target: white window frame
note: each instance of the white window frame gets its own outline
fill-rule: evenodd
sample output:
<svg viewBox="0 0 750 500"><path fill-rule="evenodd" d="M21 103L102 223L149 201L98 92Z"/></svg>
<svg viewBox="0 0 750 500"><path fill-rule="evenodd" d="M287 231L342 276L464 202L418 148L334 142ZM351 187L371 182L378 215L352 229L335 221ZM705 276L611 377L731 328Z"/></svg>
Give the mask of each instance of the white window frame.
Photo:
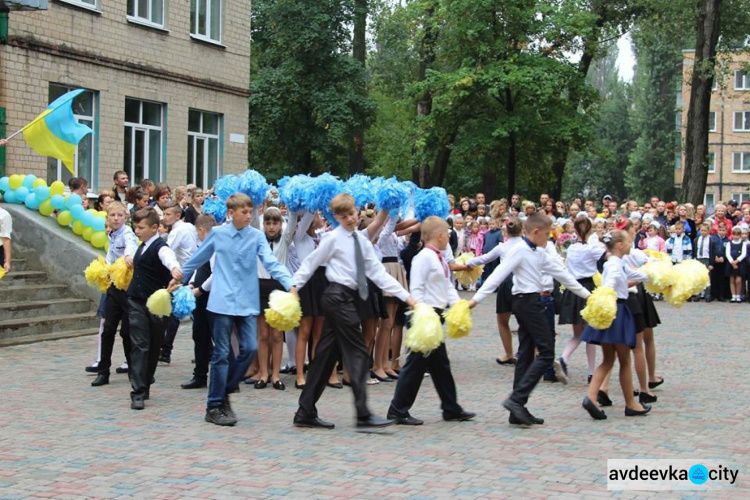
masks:
<svg viewBox="0 0 750 500"><path fill-rule="evenodd" d="M712 151L709 151L707 160L708 172L709 173L716 173L716 153Z"/></svg>
<svg viewBox="0 0 750 500"><path fill-rule="evenodd" d="M195 20L191 24L190 29L191 37L200 40L217 44L222 44L223 30L224 0L190 0L190 7L191 21ZM212 24L212 7L214 2L218 2L219 6L219 21L218 28L219 32L217 36L209 32ZM206 34L199 33L199 10L201 7L205 8L206 14Z"/></svg>
<svg viewBox="0 0 750 500"><path fill-rule="evenodd" d="M739 90L743 91L746 90L750 90L750 74L744 70L735 70L734 75L734 90ZM738 86L738 80L741 83Z"/></svg>
<svg viewBox="0 0 750 500"><path fill-rule="evenodd" d="M732 152L732 173L750 173L750 152ZM739 157L740 168L737 168L737 158ZM747 162L747 169L744 168L745 162Z"/></svg>
<svg viewBox="0 0 750 500"><path fill-rule="evenodd" d="M715 194L706 192L704 195L704 200L703 204L708 208L706 209L712 211L714 206L715 206Z"/></svg>
<svg viewBox="0 0 750 500"><path fill-rule="evenodd" d="M750 111L737 111L733 113L733 131L738 132L750 132ZM737 128L737 121L738 115L743 115L741 128Z"/></svg>
<svg viewBox="0 0 750 500"><path fill-rule="evenodd" d="M97 12L100 12L100 0L94 0L91 2L84 0L61 0L62 2L82 8L90 10Z"/></svg>
<svg viewBox="0 0 750 500"><path fill-rule="evenodd" d="M131 0L134 8L133 14L127 12L126 18L130 21L139 24L161 29L166 29L167 5L167 0L146 0L148 3L148 11L143 16L138 10L138 0ZM151 20L151 16L153 8L153 3L160 2L162 6L162 18L160 23Z"/></svg>
<svg viewBox="0 0 750 500"><path fill-rule="evenodd" d="M125 98L139 103L139 123L124 121L124 134L130 133L130 144L131 150L130 155L131 165L124 165L123 169L127 172L131 181L135 183L137 179L141 180L148 178L155 182L162 182L162 173L164 162L164 153L163 149L165 138L165 104L160 102L144 100L133 98ZM147 176L151 170L150 159L150 131L157 130L161 133L158 147L159 156L158 175L156 179ZM161 118L159 126L143 124L143 102L158 104L161 108ZM144 177L137 176L135 171L136 135L139 131L144 133L144 154L143 163ZM123 155L123 160L125 159L125 155Z"/></svg>
<svg viewBox="0 0 750 500"><path fill-rule="evenodd" d="M744 202L746 201L750 201L750 192L745 192L743 193L733 193L731 199L735 201L740 205Z"/></svg>
<svg viewBox="0 0 750 500"><path fill-rule="evenodd" d="M215 165L214 180L219 178L221 170L221 138L223 119L222 114L193 109L189 109L189 113L199 113L199 127L201 131L197 132L188 130L189 152L191 144L193 157L188 154L188 174L186 179L187 183L193 183L205 189L209 189L209 170L208 166L210 157L208 143L210 139L215 139L217 144L216 152ZM203 132L203 128L204 116L208 114L216 116L217 120L217 134ZM198 183L197 174L197 144L200 140L204 142L203 151L203 177Z"/></svg>
<svg viewBox="0 0 750 500"><path fill-rule="evenodd" d="M710 111L709 114L709 122L708 131L711 132L716 132L717 130L717 113L714 111Z"/></svg>

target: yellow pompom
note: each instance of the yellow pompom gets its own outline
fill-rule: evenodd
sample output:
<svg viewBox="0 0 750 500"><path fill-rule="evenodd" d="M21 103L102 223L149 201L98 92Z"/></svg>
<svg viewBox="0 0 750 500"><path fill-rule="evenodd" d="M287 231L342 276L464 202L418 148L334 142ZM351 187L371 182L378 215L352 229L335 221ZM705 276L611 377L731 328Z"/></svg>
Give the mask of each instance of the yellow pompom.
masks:
<svg viewBox="0 0 750 500"><path fill-rule="evenodd" d="M0 280L5 276L6 272L4 268L0 267Z"/></svg>
<svg viewBox="0 0 750 500"><path fill-rule="evenodd" d="M617 298L615 290L610 287L597 287L591 294L587 301L586 306L581 312L582 318L594 329L602 330L610 327L616 316L617 310Z"/></svg>
<svg viewBox="0 0 750 500"><path fill-rule="evenodd" d="M112 284L117 288L123 291L127 291L131 280L133 276L133 268L128 268L124 257L120 257L113 263L109 267L109 273Z"/></svg>
<svg viewBox="0 0 750 500"><path fill-rule="evenodd" d="M687 260L674 266L674 281L672 286L664 292L665 299L669 304L680 308L688 299L704 290L709 285L709 274L707 268L697 260Z"/></svg>
<svg viewBox="0 0 750 500"><path fill-rule="evenodd" d="M592 277L595 287L600 287L602 282L602 275L601 273L597 271L597 273Z"/></svg>
<svg viewBox="0 0 750 500"><path fill-rule="evenodd" d="M104 258L99 256L84 270L84 275L88 285L95 289L97 289L102 293L106 292L110 285L109 271Z"/></svg>
<svg viewBox="0 0 750 500"><path fill-rule="evenodd" d="M440 346L444 339L444 333L438 314L429 306L423 303L418 303L414 309L406 314L411 315L410 326L406 331L404 345L414 352L428 354L432 351Z"/></svg>
<svg viewBox="0 0 750 500"><path fill-rule="evenodd" d="M651 293L667 293L667 289L675 283L676 275L674 271L674 267L671 262L662 260L652 261L647 263L639 269L649 276L649 281L644 283L646 290Z"/></svg>
<svg viewBox="0 0 750 500"><path fill-rule="evenodd" d="M265 309L264 313L266 322L273 328L283 331L289 331L299 326L302 315L300 302L290 293L279 290L276 290L270 293L269 302L269 308Z"/></svg>
<svg viewBox="0 0 750 500"><path fill-rule="evenodd" d="M483 269L482 265L475 267L468 271L459 271L455 272L456 279L463 286L467 287L473 284L476 284L481 277ZM463 253L456 258L455 262L460 265L464 265L471 259L475 257L474 253L469 252L467 253Z"/></svg>
<svg viewBox="0 0 750 500"><path fill-rule="evenodd" d="M468 335L472 328L472 318L468 300L460 300L442 314L446 321L447 331L450 338L460 338Z"/></svg>
<svg viewBox="0 0 750 500"><path fill-rule="evenodd" d="M166 317L171 315L172 311L172 297L170 293L167 289L160 289L153 293L148 299L146 304L148 309L153 315Z"/></svg>
<svg viewBox="0 0 750 500"><path fill-rule="evenodd" d="M647 249L643 251L651 260L660 261L671 263L671 258L669 254L655 250Z"/></svg>

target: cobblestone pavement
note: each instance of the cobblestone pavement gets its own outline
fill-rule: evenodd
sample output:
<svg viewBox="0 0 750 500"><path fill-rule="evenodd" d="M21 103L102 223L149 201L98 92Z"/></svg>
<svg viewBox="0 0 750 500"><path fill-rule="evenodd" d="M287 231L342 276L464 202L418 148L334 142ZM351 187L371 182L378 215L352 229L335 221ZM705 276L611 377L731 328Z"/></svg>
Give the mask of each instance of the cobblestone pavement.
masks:
<svg viewBox="0 0 750 500"><path fill-rule="evenodd" d="M438 398L428 378L411 413L427 421L421 428L391 427L376 433L356 432L350 390L326 389L318 407L322 417L337 423L333 431L294 428L291 423L299 394L292 377L283 375L287 391L246 387L232 399L240 421L235 428L222 428L204 422L205 390L181 390L178 385L191 377L192 348L188 327L182 328L170 366L159 366L146 411L130 411L127 376L113 374L111 385L93 389L82 367L91 362L97 345L92 337L0 349L0 378L4 403L0 418L0 498L266 498L282 496L297 498L610 498L649 498L653 492L608 493L606 489L606 458L716 458L741 469L735 488L711 493L690 493L692 498L750 498L750 425L750 388L747 384L750 308L747 304L688 304L681 310L658 304L664 323L657 331L659 370L667 382L656 390L660 400L646 418L624 418L620 387L613 381L613 406L606 421L593 421L580 406L585 392L586 364L583 346L571 357L569 385L541 383L528 402L531 412L546 419L546 424L527 429L510 426L501 403L511 388L513 369L494 362L501 349L495 328L493 304L489 300L474 311L475 327L470 337L448 343L460 401L466 410L478 412L475 422L443 423ZM370 408L384 414L396 385L383 383L369 388ZM559 328L557 354L570 334L569 326Z"/></svg>

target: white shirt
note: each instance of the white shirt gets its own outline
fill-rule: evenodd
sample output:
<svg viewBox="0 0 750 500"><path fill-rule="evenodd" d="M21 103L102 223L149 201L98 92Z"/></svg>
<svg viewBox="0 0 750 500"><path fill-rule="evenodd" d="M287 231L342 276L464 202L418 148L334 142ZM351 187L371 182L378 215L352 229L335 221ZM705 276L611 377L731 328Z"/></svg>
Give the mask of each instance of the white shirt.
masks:
<svg viewBox="0 0 750 500"><path fill-rule="evenodd" d="M495 247L488 252L477 257L471 258L467 263L468 266L475 267L479 265L483 265L498 258L503 259L519 242L523 242L523 238L519 237L509 237L507 241L498 243Z"/></svg>
<svg viewBox="0 0 750 500"><path fill-rule="evenodd" d="M590 278L596 274L598 261L607 250L599 244L593 244L577 242L568 247L566 258L566 267L569 273L576 279Z"/></svg>
<svg viewBox="0 0 750 500"><path fill-rule="evenodd" d="M544 249L538 249L531 242L525 241L515 245L513 249L492 273L473 297L475 301L480 302L497 289L502 282L512 273L514 274L513 294L539 293L544 291L542 273L547 273L564 285L572 292L583 298L588 298L590 292L583 287L567 272L559 259L553 257Z"/></svg>
<svg viewBox="0 0 750 500"><path fill-rule="evenodd" d="M645 273L635 270L625 265L625 263L621 258L614 256L610 256L604 266L602 281L602 287L610 287L614 289L618 299L627 299L629 294L628 281L647 281L648 277Z"/></svg>
<svg viewBox="0 0 750 500"><path fill-rule="evenodd" d="M670 243L671 238L665 244L667 249L671 248L672 252L671 255L673 263L678 263L683 261L683 238L687 237L684 233L680 235L674 235L674 243Z"/></svg>
<svg viewBox="0 0 750 500"><path fill-rule="evenodd" d="M177 220L172 226L167 238L167 243L174 253L181 267L183 266L192 255L198 247L198 242L196 230L194 226L181 220Z"/></svg>
<svg viewBox="0 0 750 500"><path fill-rule="evenodd" d="M444 309L460 300L459 296L450 279L450 271L445 277L445 271L436 252L430 248L424 248L413 258L410 276L410 291L412 296L416 301L424 303L430 307Z"/></svg>
<svg viewBox="0 0 750 500"><path fill-rule="evenodd" d="M380 235L377 246L379 247L381 254L381 258L392 257L399 257L399 248L398 239L395 233L395 229L397 222L397 217L391 217L388 221Z"/></svg>
<svg viewBox="0 0 750 500"><path fill-rule="evenodd" d="M725 254L726 258L729 263L734 262L735 259L732 258L731 251L731 243L737 244L742 242L742 239L735 241L732 239L726 243L725 248ZM741 249L741 253L737 259L737 263L741 261L746 257L746 245L742 244Z"/></svg>
<svg viewBox="0 0 750 500"><path fill-rule="evenodd" d="M357 272L353 237L359 238L360 247L363 255L365 267L365 274L383 291L395 296L404 301L409 297L409 293L391 276L386 272L385 268L377 257L373 246L366 237L358 231L349 232L340 225L322 239L318 248L303 260L299 270L294 275L295 286L299 289L311 278L316 269L322 265L326 265L326 278L333 283L337 283L352 289L357 290Z"/></svg>
<svg viewBox="0 0 750 500"><path fill-rule="evenodd" d="M549 254L550 259L558 259L560 266L564 268L564 263L561 257L557 252L555 245L552 241L548 241L545 251ZM542 273L541 280L542 278L543 292L552 292L554 289L554 280L552 276L547 273ZM514 289L515 287L515 276L514 278Z"/></svg>
<svg viewBox="0 0 750 500"><path fill-rule="evenodd" d="M12 227L12 219L10 213L6 210L0 207L0 238L4 238L11 239Z"/></svg>
<svg viewBox="0 0 750 500"><path fill-rule="evenodd" d="M171 271L176 267L181 269L181 266L176 257L174 252L169 246L165 245L159 249L158 256L162 264L165 267ZM146 252L148 247L161 236L157 233L151 238L143 244L142 254Z"/></svg>
<svg viewBox="0 0 750 500"><path fill-rule="evenodd" d="M274 255L279 262L288 267L288 260L289 248L294 238L298 219L298 215L295 213L291 215L288 223L284 229L279 241L275 242L269 242ZM258 279L271 279L271 276L265 268L258 257L257 268Z"/></svg>
<svg viewBox="0 0 750 500"><path fill-rule="evenodd" d="M696 246L695 250L697 259L709 259L710 245L710 236L704 236L700 235L696 242Z"/></svg>
<svg viewBox="0 0 750 500"><path fill-rule="evenodd" d="M310 236L307 232L311 225L315 217L315 214L311 212L305 212L297 225L293 240L296 251L297 258L301 261L314 251L316 247L316 239Z"/></svg>

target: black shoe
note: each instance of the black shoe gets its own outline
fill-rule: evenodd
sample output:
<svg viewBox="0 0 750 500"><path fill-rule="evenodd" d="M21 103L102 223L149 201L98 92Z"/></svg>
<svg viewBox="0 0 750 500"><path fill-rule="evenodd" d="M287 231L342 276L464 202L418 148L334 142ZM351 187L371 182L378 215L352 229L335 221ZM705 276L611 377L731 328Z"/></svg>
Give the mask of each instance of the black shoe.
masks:
<svg viewBox="0 0 750 500"><path fill-rule="evenodd" d="M639 401L641 404L648 403L653 403L657 401L657 396L655 395L651 395L647 393L641 392L639 396Z"/></svg>
<svg viewBox="0 0 750 500"><path fill-rule="evenodd" d="M592 375L588 375L587 380L587 384L590 384L592 379Z"/></svg>
<svg viewBox="0 0 750 500"><path fill-rule="evenodd" d="M334 429L335 427L334 423L327 422L323 420L318 417L303 417L296 413L292 424L296 427L315 428Z"/></svg>
<svg viewBox="0 0 750 500"><path fill-rule="evenodd" d="M649 389L653 389L664 383L664 379L662 378L661 377L658 381L652 382L648 382L648 385Z"/></svg>
<svg viewBox="0 0 750 500"><path fill-rule="evenodd" d="M277 390L281 390L281 391L285 390L285 385L281 380L277 380L277 381L272 383L273 388Z"/></svg>
<svg viewBox="0 0 750 500"><path fill-rule="evenodd" d="M710 303L714 300L710 297L706 297L705 301L706 303Z"/></svg>
<svg viewBox="0 0 750 500"><path fill-rule="evenodd" d="M567 364L561 356L558 360L557 360L562 370L566 377L568 376L568 369Z"/></svg>
<svg viewBox="0 0 750 500"><path fill-rule="evenodd" d="M591 401L587 395L583 400L582 407L587 410L591 417L597 420L602 420L607 419L606 414Z"/></svg>
<svg viewBox="0 0 750 500"><path fill-rule="evenodd" d="M530 417L530 413L520 404L510 399L506 399L503 403L503 405L518 422L519 424L524 425L533 425L533 421Z"/></svg>
<svg viewBox="0 0 750 500"><path fill-rule="evenodd" d="M345 386L350 386L351 388L351 383L348 381L344 379L342 379L342 385Z"/></svg>
<svg viewBox="0 0 750 500"><path fill-rule="evenodd" d="M143 395L135 395L131 397L131 409L136 410L143 410L145 407L144 399Z"/></svg>
<svg viewBox="0 0 750 500"><path fill-rule="evenodd" d="M410 414L404 417L400 417L394 414L389 412L387 416L387 420L395 420L396 425L401 425L414 426L423 425L425 421L412 417Z"/></svg>
<svg viewBox="0 0 750 500"><path fill-rule="evenodd" d="M237 423L237 419L230 416L226 413L223 407L218 407L214 408L211 408L206 412L205 417L205 421L221 426L233 426Z"/></svg>
<svg viewBox="0 0 750 500"><path fill-rule="evenodd" d="M546 373L543 377L543 379L545 382L556 383L561 381L553 374L551 375L546 375Z"/></svg>
<svg viewBox="0 0 750 500"><path fill-rule="evenodd" d="M397 380L399 379L399 375L394 373L395 374L390 374L387 372L386 371L387 376L392 380Z"/></svg>
<svg viewBox="0 0 750 500"><path fill-rule="evenodd" d="M109 384L109 380L110 374L108 373L99 373L97 377L91 384L91 386L96 387L105 385Z"/></svg>
<svg viewBox="0 0 750 500"><path fill-rule="evenodd" d="M625 416L644 416L649 413L652 407L646 404L641 404L644 408L644 410L634 410L626 406L625 409Z"/></svg>
<svg viewBox="0 0 750 500"><path fill-rule="evenodd" d="M357 428L379 428L389 426L395 424L396 420L384 419L375 415L369 415L371 416L362 419L358 417L356 424Z"/></svg>
<svg viewBox="0 0 750 500"><path fill-rule="evenodd" d="M537 425L541 425L544 424L544 419L535 417L527 411L528 414L532 420L533 424ZM515 425L521 425L523 424L519 421L512 414L510 415L509 416L509 423Z"/></svg>
<svg viewBox="0 0 750 500"><path fill-rule="evenodd" d="M516 358L512 357L505 361L503 361L499 358L496 358L496 362L501 365L515 365L516 363Z"/></svg>
<svg viewBox="0 0 750 500"><path fill-rule="evenodd" d="M299 383L295 381L295 388L300 390L304 389L304 388L306 384L299 384Z"/></svg>
<svg viewBox="0 0 750 500"><path fill-rule="evenodd" d="M327 385L329 387L337 389L341 389L343 388L343 384L341 382L335 383L328 382Z"/></svg>
<svg viewBox="0 0 750 500"><path fill-rule="evenodd" d="M443 415L443 419L446 421L467 421L473 419L477 414L472 412L461 411L459 414Z"/></svg>
<svg viewBox="0 0 750 500"><path fill-rule="evenodd" d="M146 389L144 392L143 397L144 401L150 399L150 389Z"/></svg>
<svg viewBox="0 0 750 500"><path fill-rule="evenodd" d="M184 389L196 389L208 387L206 381L199 381L194 378L187 382L188 383L181 384L181 388Z"/></svg>
<svg viewBox="0 0 750 500"><path fill-rule="evenodd" d="M267 384L266 380L260 379L261 380L256 380L254 386L255 389L264 389L267 385Z"/></svg>
<svg viewBox="0 0 750 500"><path fill-rule="evenodd" d="M291 366L287 364L286 364L278 371L282 374L296 373L296 366Z"/></svg>
<svg viewBox="0 0 750 500"><path fill-rule="evenodd" d="M383 377L378 376L375 372L371 370L370 373L370 377L376 379L381 382L393 382L393 378L392 380L389 376Z"/></svg>
<svg viewBox="0 0 750 500"><path fill-rule="evenodd" d="M159 358L158 361L159 363L163 363L169 365L171 362L171 356L167 356L162 354Z"/></svg>
<svg viewBox="0 0 750 500"><path fill-rule="evenodd" d="M127 374L129 371L129 367L123 368L122 366L118 366L115 370L117 374Z"/></svg>
<svg viewBox="0 0 750 500"><path fill-rule="evenodd" d="M222 408L224 412L227 416L236 420L237 419L236 415L231 406L229 398L229 395L227 394L222 402L222 403L219 408Z"/></svg>
<svg viewBox="0 0 750 500"><path fill-rule="evenodd" d="M612 406L612 402L607 393L601 390L599 390L597 394L597 402L598 402L600 406L605 407Z"/></svg>
<svg viewBox="0 0 750 500"><path fill-rule="evenodd" d="M94 364L96 365L90 365L85 367L85 371L88 373L98 373L98 363Z"/></svg>

